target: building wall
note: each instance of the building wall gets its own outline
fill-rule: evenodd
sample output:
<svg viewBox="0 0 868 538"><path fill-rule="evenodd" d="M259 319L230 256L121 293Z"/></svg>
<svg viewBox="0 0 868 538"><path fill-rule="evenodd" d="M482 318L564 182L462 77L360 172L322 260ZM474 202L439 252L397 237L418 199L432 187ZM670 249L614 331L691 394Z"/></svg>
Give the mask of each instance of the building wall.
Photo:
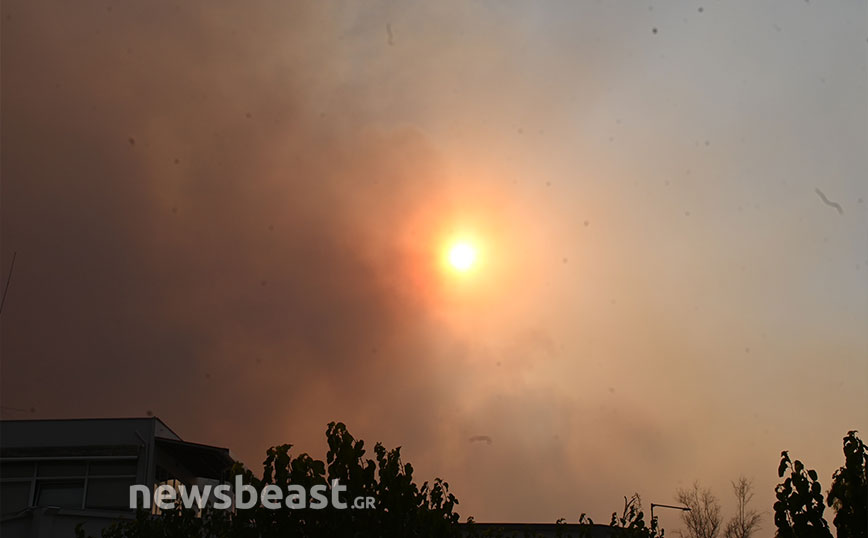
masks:
<svg viewBox="0 0 868 538"><path fill-rule="evenodd" d="M0 421L0 534L5 538L73 537L76 524L84 523L87 534L99 537L101 529L120 519L133 517L133 512L124 506L109 506L129 503L129 483L154 484L156 462L155 437L181 441L179 437L156 417L135 419ZM19 498L25 490L27 497L23 504Z"/></svg>

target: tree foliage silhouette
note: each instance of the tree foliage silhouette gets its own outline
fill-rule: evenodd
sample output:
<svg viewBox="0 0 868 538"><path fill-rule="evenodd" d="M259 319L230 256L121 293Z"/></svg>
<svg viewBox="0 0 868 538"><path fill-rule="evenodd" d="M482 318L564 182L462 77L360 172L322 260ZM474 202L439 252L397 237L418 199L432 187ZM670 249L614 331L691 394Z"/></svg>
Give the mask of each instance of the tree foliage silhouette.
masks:
<svg viewBox="0 0 868 538"><path fill-rule="evenodd" d="M648 525L646 524L641 504L641 499L638 493L633 495L630 499L624 498L625 504L624 508L620 516L616 513L612 514L610 525L613 529L612 536L616 537L631 538L662 538L664 533L658 526L657 518L653 518Z"/></svg>
<svg viewBox="0 0 868 538"><path fill-rule="evenodd" d="M331 497L331 482L337 480L348 489L342 497L349 503L357 496L369 496L375 499L374 509L338 509L331 505L323 509L268 509L259 504L251 509L221 510L206 506L200 511L182 508L179 502L174 510L166 510L156 516L144 511L139 512L135 520L120 522L103 531L102 538L204 538L353 537L457 537L459 516L454 510L459 501L449 491L448 484L440 479L418 485L414 482L412 465L401 461L399 448L388 450L378 443L374 447L375 460L365 458L366 451L363 441L354 439L343 423L331 422L326 431L328 449L325 462L315 459L304 453L294 457L289 453L293 445L285 444L270 448L267 453L261 478L237 463L231 475L241 475L244 482L261 491L264 486L273 485L286 493L288 485L299 486L308 491L314 486L328 487L327 496ZM84 532L79 528L76 536L83 538Z"/></svg>
<svg viewBox="0 0 868 538"><path fill-rule="evenodd" d="M646 523L639 493L634 493L630 498L624 497L624 508L621 515L613 511L609 525L612 537L619 538L663 538L665 532L658 527L657 519L653 518L650 523ZM578 522L580 526L578 537L583 538L591 535L595 524L591 518L582 512ZM556 523L566 523L565 519L561 518Z"/></svg>
<svg viewBox="0 0 868 538"><path fill-rule="evenodd" d="M868 464L868 449L863 441L856 435L857 431L850 431L843 440L843 451L845 455L845 465L837 470L832 477L832 485L827 497L828 506L836 510L836 515L833 521L839 538L865 538L868 534L868 473L866 473L866 464Z"/></svg>
<svg viewBox="0 0 868 538"><path fill-rule="evenodd" d="M774 521L777 528L776 538L831 538L832 534L826 521L823 517L824 507L822 488L815 470L807 470L802 462L798 460L792 461L785 450L781 455L778 474L782 479L789 469L790 476L775 488L776 500L774 504Z"/></svg>

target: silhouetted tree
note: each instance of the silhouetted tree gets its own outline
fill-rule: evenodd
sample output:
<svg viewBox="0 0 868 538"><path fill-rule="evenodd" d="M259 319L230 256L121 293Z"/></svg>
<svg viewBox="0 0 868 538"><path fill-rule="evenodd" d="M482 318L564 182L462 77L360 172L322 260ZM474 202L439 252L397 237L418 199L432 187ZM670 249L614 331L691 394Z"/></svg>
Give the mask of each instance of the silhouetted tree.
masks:
<svg viewBox="0 0 868 538"><path fill-rule="evenodd" d="M755 531L759 530L760 522L762 518L761 514L754 510L747 507L754 495L751 481L742 476L736 481L731 483L737 502L736 515L731 518L724 530L724 538L751 538Z"/></svg>
<svg viewBox="0 0 868 538"><path fill-rule="evenodd" d="M440 479L419 486L413 481L413 466L400 460L400 448L388 451L379 443L374 446L375 460L365 459L364 441L354 439L343 423L329 423L326 433L328 448L325 462L313 459L307 453L292 457L290 453L292 445L281 445L268 449L261 478L237 463L231 474L243 476L243 482L259 490L268 485L276 486L286 495L288 485L299 486L310 492L313 486L327 487L326 497L331 498L331 482L337 479L347 490L344 498L348 503L358 496L371 496L376 500L374 509L337 509L331 504L323 509L268 509L259 504L251 509L221 510L206 506L200 511L182 508L179 502L174 510L164 510L157 516L141 510L135 520L120 522L102 532L103 538L210 538L359 537L450 537L459 535L458 514L453 511L458 501L448 490L448 484ZM77 537L83 538L84 532L78 528Z"/></svg>
<svg viewBox="0 0 868 538"><path fill-rule="evenodd" d="M613 537L630 538L663 538L664 531L658 528L658 523L656 518L651 519L650 524L645 522L639 494L635 493L630 498L624 497L624 509L619 517L618 512L613 512L609 526L611 528ZM577 538L585 538L593 533L594 521L583 512L579 519L580 530ZM565 519L559 519L556 523L565 523Z"/></svg>
<svg viewBox="0 0 868 538"><path fill-rule="evenodd" d="M635 493L630 499L624 498L625 504L622 514L618 516L617 512L613 513L609 527L613 527L613 536L627 538L663 538L663 530L658 529L658 523L656 517L651 520L650 525L645 522L639 494Z"/></svg>
<svg viewBox="0 0 868 538"><path fill-rule="evenodd" d="M790 469L790 476L775 488L776 500L774 504L776 532L776 538L831 538L832 534L826 521L823 517L824 507L822 489L815 470L807 470L800 460L791 461L787 451L781 453L781 460L778 471L779 477L783 477Z"/></svg>
<svg viewBox="0 0 868 538"><path fill-rule="evenodd" d="M679 489L676 494L677 501L691 509L681 513L681 520L687 528L687 535L691 538L716 538L720 530L721 522L720 506L718 500L712 493L710 489L702 489L697 481L690 489Z"/></svg>
<svg viewBox="0 0 868 538"><path fill-rule="evenodd" d="M866 463L868 463L868 449L858 436L856 431L850 431L844 439L843 448L845 456L845 465L837 470L832 477L833 482L827 497L828 506L834 508L836 515L833 521L839 538L865 538L868 534L868 474L866 474Z"/></svg>

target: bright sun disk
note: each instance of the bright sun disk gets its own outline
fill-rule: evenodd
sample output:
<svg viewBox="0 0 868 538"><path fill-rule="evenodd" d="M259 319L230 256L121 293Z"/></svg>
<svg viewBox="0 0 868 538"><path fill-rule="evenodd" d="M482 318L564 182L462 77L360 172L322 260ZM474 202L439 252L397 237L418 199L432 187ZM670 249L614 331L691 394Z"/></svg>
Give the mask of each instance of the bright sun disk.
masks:
<svg viewBox="0 0 868 538"><path fill-rule="evenodd" d="M473 265L476 259L476 250L470 245L466 243L457 243L450 248L449 253L449 262L452 266L455 269L462 272L469 270Z"/></svg>

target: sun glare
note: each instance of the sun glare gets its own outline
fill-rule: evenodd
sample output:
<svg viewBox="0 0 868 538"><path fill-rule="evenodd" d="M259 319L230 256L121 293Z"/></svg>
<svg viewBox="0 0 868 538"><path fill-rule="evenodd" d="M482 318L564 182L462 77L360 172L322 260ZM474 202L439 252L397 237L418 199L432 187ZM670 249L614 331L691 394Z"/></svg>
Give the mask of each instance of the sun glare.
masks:
<svg viewBox="0 0 868 538"><path fill-rule="evenodd" d="M475 263L477 255L476 249L468 243L461 242L453 245L449 251L449 264L456 270L462 272L468 271Z"/></svg>

